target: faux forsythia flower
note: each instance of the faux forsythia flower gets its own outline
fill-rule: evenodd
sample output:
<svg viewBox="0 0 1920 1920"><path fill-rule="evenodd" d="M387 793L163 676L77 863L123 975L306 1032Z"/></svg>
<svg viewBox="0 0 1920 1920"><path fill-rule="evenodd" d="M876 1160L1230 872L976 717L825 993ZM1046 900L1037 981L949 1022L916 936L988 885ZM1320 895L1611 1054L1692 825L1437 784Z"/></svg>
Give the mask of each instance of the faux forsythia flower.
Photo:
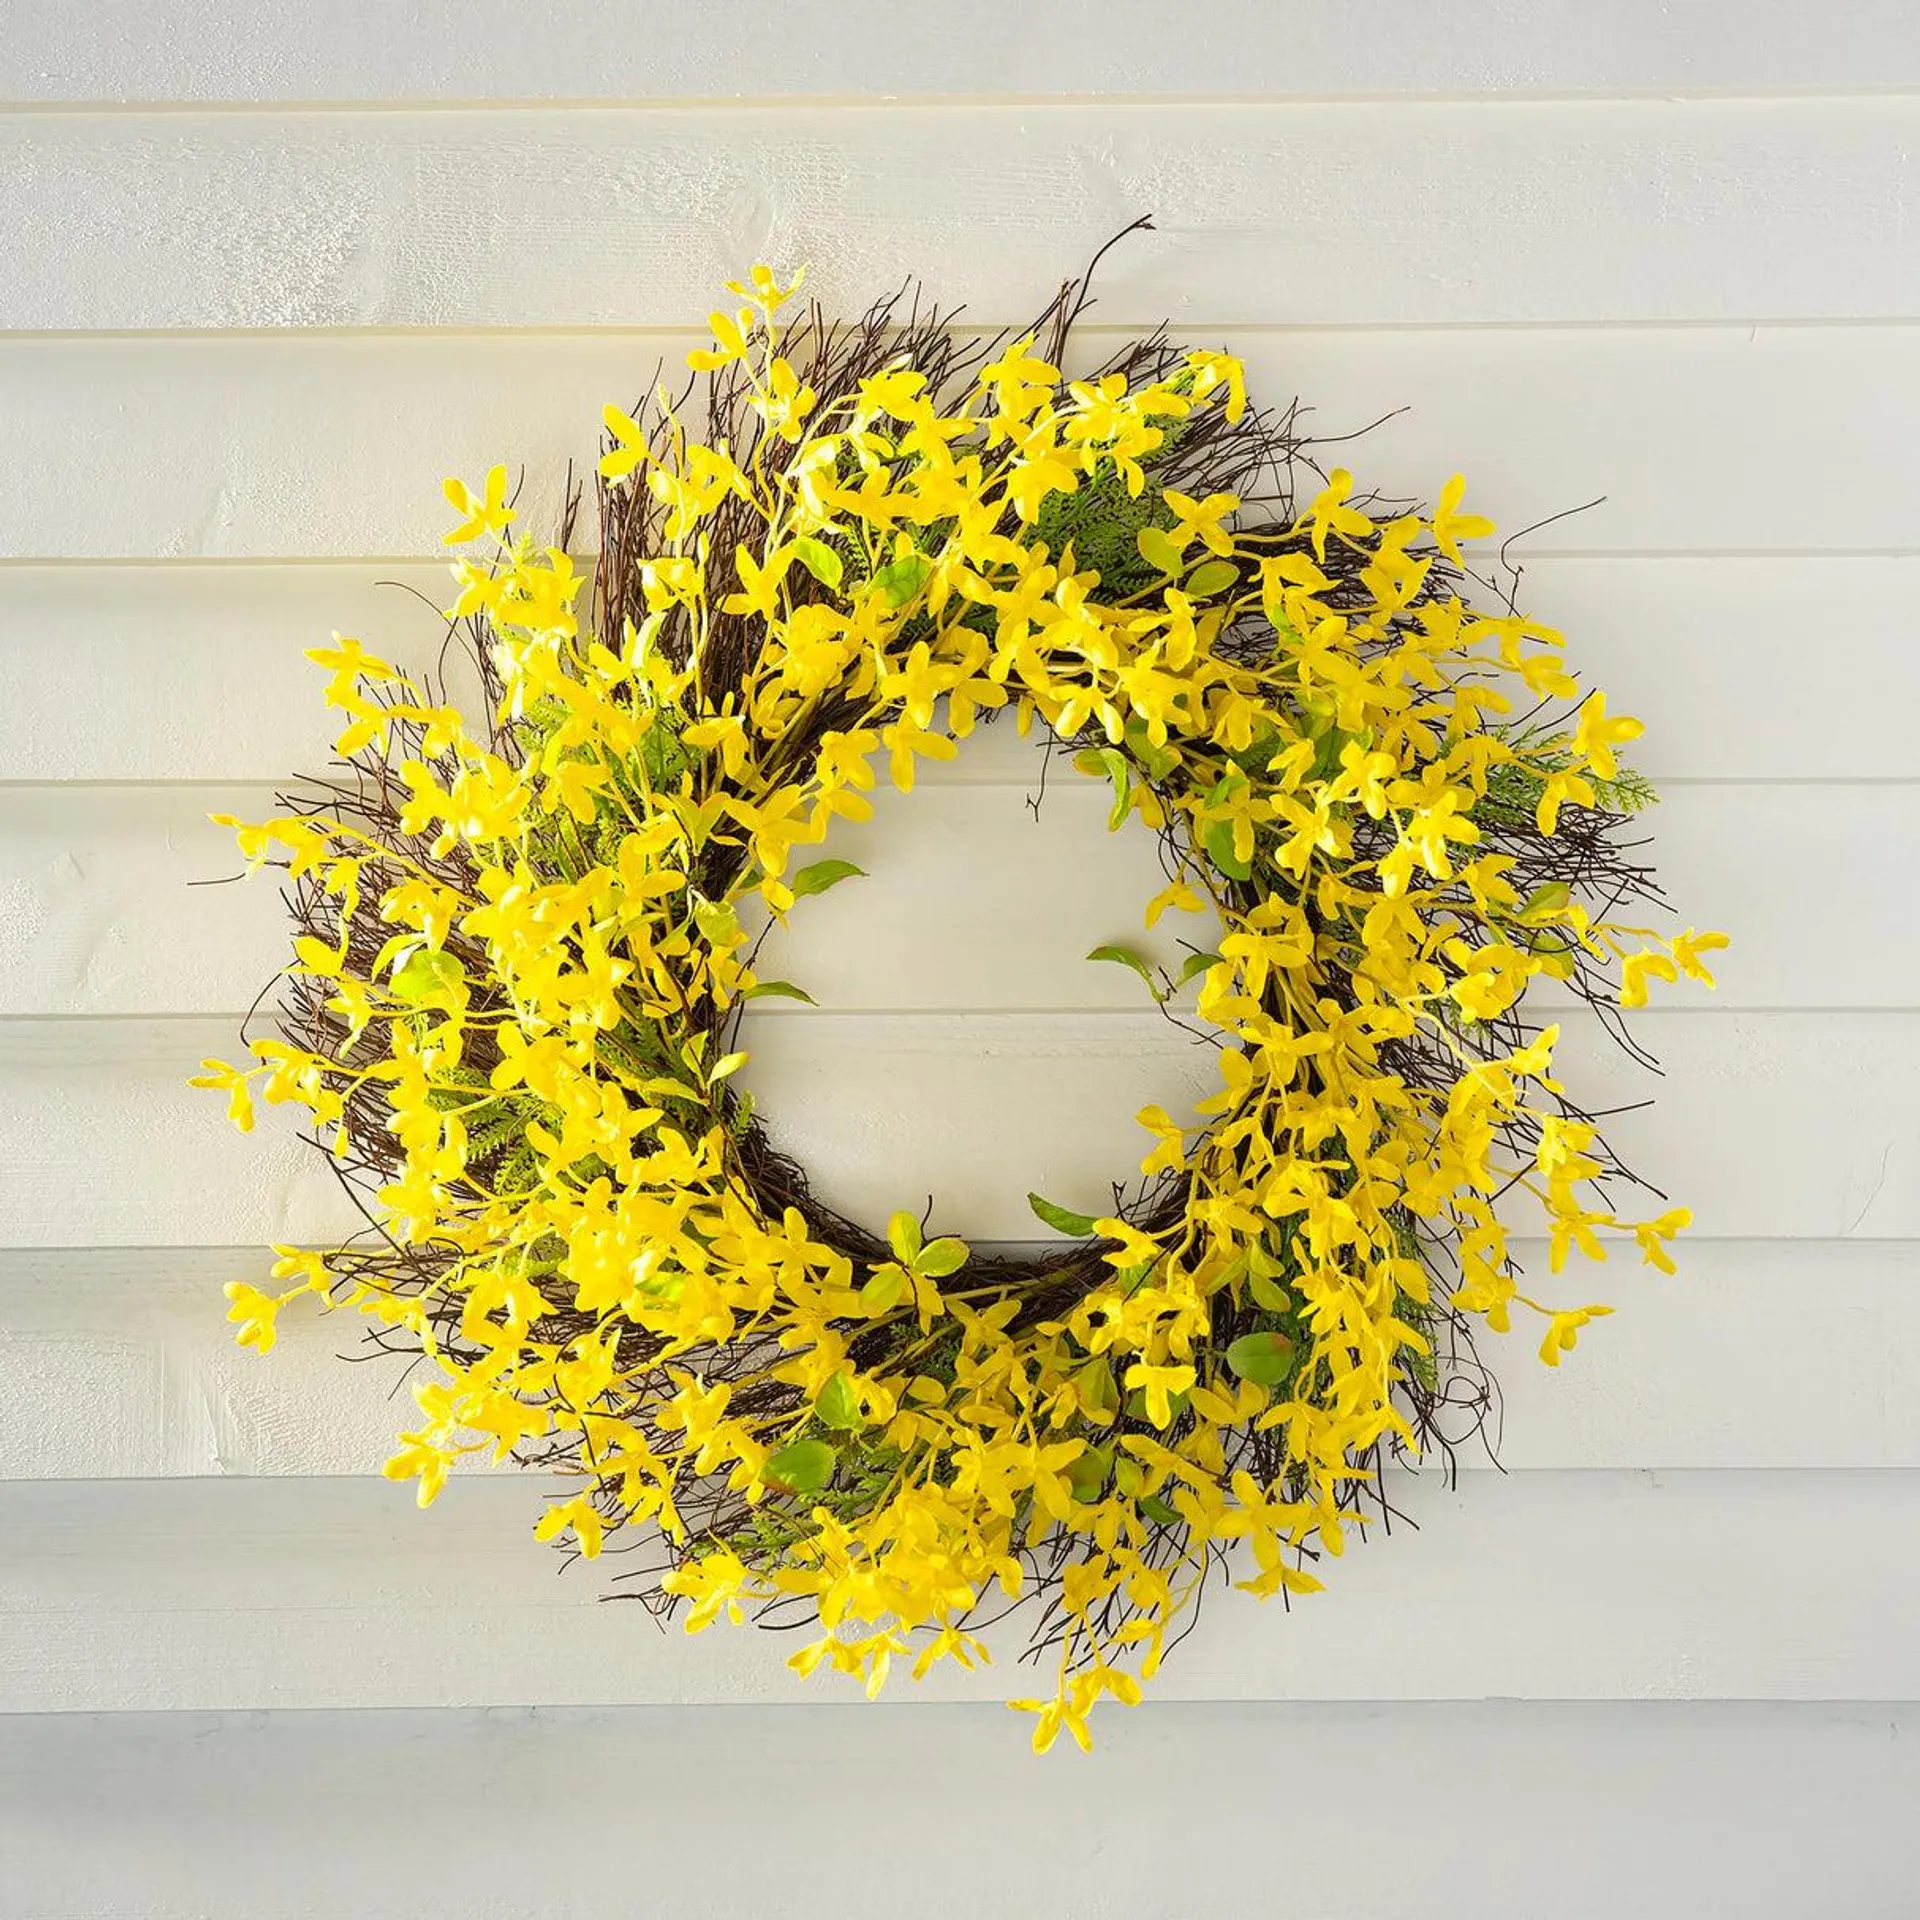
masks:
<svg viewBox="0 0 1920 1920"><path fill-rule="evenodd" d="M1640 728L1576 686L1553 631L1462 602L1461 543L1489 533L1450 479L1431 517L1373 509L1341 469L1299 511L1265 519L1236 493L1276 444L1230 356L1151 343L1087 380L1067 381L1029 336L970 366L936 326L833 334L811 319L795 365L776 317L793 290L757 268L693 362L717 393L706 437L662 395L641 420L610 407L594 605L566 553L517 536L504 470L447 488L462 558L450 615L480 633L490 711L479 723L346 637L317 652L353 775L281 818L236 828L248 859L286 866L302 913L283 1037L204 1073L246 1128L256 1098L301 1107L369 1204L372 1230L342 1249L279 1248L281 1293L230 1287L240 1340L269 1349L277 1310L301 1295L357 1309L430 1364L389 1472L430 1501L462 1454L514 1458L575 1477L537 1528L593 1557L613 1533L656 1544L692 1628L772 1602L809 1608L822 1630L791 1662L883 1681L985 1656L971 1623L990 1600L1044 1588L1055 1683L1031 1701L1041 1748L1108 1694L1130 1703L1223 1554L1257 1595L1313 1589L1310 1558L1339 1550L1376 1450L1418 1444L1456 1327L1538 1311L1552 1365L1604 1307L1535 1305L1508 1257L1516 1201L1545 1217L1554 1268L1623 1231L1662 1269L1684 1210L1624 1218L1601 1194L1613 1164L1553 1075L1558 1026L1522 1026L1518 1002L1539 975L1638 1005L1652 979L1708 978L1709 933L1664 940L1598 915L1580 883L1610 877L1604 829L1643 794L1614 758ZM806 856L838 819L863 820L880 770L900 789L998 712L1052 733L1170 848L1171 882L1143 911L1225 930L1173 982L1119 948L1163 1001L1190 980L1220 1067L1203 1130L1149 1107L1140 1202L1096 1221L1035 1205L1076 1239L1059 1257L1009 1266L896 1214L884 1246L782 1184L735 1074L737 1014L755 994L754 917L783 917L852 869Z"/></svg>

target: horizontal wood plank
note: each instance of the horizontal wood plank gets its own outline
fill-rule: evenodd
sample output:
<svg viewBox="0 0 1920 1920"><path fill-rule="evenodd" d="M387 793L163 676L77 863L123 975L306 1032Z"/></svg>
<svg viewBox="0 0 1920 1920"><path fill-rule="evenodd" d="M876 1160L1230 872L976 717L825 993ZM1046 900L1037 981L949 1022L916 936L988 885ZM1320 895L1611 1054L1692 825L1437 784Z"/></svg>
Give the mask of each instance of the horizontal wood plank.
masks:
<svg viewBox="0 0 1920 1920"><path fill-rule="evenodd" d="M968 1235L1005 1237L1022 1232L1030 1187L1075 1208L1100 1207L1131 1168L1139 1135L1126 1117L1148 1098L1180 1113L1184 1094L1209 1092L1214 1082L1196 1045L1158 1020L1139 1016L820 1016L757 1019L745 1037L755 1056L742 1075L758 1093L774 1140L805 1158L822 1196L869 1220L934 1194L943 1226ZM1606 1131L1629 1162L1691 1208L1701 1234L1736 1237L1906 1236L1920 1231L1920 1014L1672 1012L1640 1019L1635 1031L1664 1065L1664 1079L1650 1077L1583 1021L1570 1018L1559 1058L1565 1079L1594 1110L1652 1106L1615 1114Z"/></svg>
<svg viewBox="0 0 1920 1920"><path fill-rule="evenodd" d="M840 1015L815 1012L756 1022L746 1069L775 1139L805 1160L824 1199L873 1222L935 1194L937 1228L981 1239L1015 1238L1032 1231L1024 1194L1035 1189L1069 1206L1101 1208L1137 1165L1147 1139L1130 1117L1147 1100L1177 1112L1216 1084L1208 1052L1154 1014ZM1591 1109L1626 1108L1607 1123L1620 1152L1692 1211L1701 1236L1770 1239L1920 1237L1920 1013L1665 1011L1640 1014L1634 1030L1666 1068L1656 1080L1583 1022L1570 1019L1560 1058L1564 1077ZM0 1021L0 1247L255 1245L332 1237L356 1227L325 1168L270 1111L250 1138L226 1127L221 1099L184 1084L202 1055L235 1052L231 1021ZM1568 1284L1591 1289L1605 1277L1579 1275Z"/></svg>
<svg viewBox="0 0 1920 1920"><path fill-rule="evenodd" d="M778 107L251 114L0 116L0 182L15 210L0 236L0 329L623 326L695 325L750 262L809 263L827 304L856 311L909 276L965 263L939 294L994 322L1018 322L1130 219L1151 212L1157 230L1109 256L1100 281L1101 319L1150 325L1164 317L1213 325L1861 319L1920 317L1920 261L1885 239L1920 213L1920 98L1832 100L1355 105L929 106L910 114L832 113Z"/></svg>
<svg viewBox="0 0 1920 1920"><path fill-rule="evenodd" d="M0 99L10 103L227 102L814 99L852 102L948 95L1297 96L1862 91L1920 85L1920 55L1900 0L1857 0L1828 17L1783 0L1749 0L1732 32L1721 9L1618 0L1602 11L1576 0L1493 0L1444 19L1418 0L1382 0L1363 15L1335 14L1300 0L1198 0L1175 33L1148 0L1062 0L1038 9L1009 0L974 0L964 34L935 0L841 0L800 11L773 0L741 0L721 13L697 0L660 0L610 11L591 0L550 0L535 13L508 0L415 0L401 12L364 0L317 11L278 0L151 0L78 35L61 0L13 0L0 56Z"/></svg>
<svg viewBox="0 0 1920 1920"><path fill-rule="evenodd" d="M355 563L317 565L35 566L0 571L0 655L11 684L0 714L0 781L272 783L323 764L331 731L319 699L320 675L301 654L341 630L418 668L432 664L444 634L433 610L449 598L444 566ZM1920 559L1736 556L1712 559L1556 557L1526 564L1521 604L1566 632L1576 669L1649 726L1632 756L1656 781L1920 779L1920 729L1811 724L1795 688L1816 651L1823 679L1871 687L1888 713L1920 706L1920 649L1912 646L1905 610L1920 594ZM927 767L924 778L1004 778L1003 731L988 731L955 764ZM109 697L132 677L139 698Z"/></svg>
<svg viewBox="0 0 1920 1920"><path fill-rule="evenodd" d="M528 1835L618 1832L636 1849L651 1910L742 1920L772 1913L892 1920L909 1885L917 1920L963 1920L1004 1905L1013 1878L1024 1910L1146 1920L1203 1906L1216 1920L1305 1920L1396 1911L1417 1861L1425 1920L1584 1920L1897 1916L1913 1886L1906 1816L1920 1790L1920 1708L1812 1703L1488 1702L1396 1705L1157 1703L1101 1721L1094 1754L1031 1765L1010 1715L991 1706L909 1709L657 1708L378 1713L41 1715L0 1722L0 1841L19 1913L206 1920L210 1890L251 1920L352 1913L359 1920L415 1920L422 1907L421 1833L458 1835L432 1855L432 1901L478 1920L606 1911L611 1871L602 1848L529 1843ZM1374 1777L1385 1754L1409 1789L1381 1808L1393 1845L1343 1848L1335 1861L1276 1873L1214 1867L1241 1858L1284 1803L1292 1831L1332 1834L1353 1820L1353 1781ZM480 1780L512 1781L510 1815L473 1817ZM847 1808L887 1807L859 1842L859 1871L848 1871ZM1167 1804L1178 1805L1183 1844L1169 1846L1162 1822L1113 1814ZM992 1845L953 1845L954 1835L992 1835Z"/></svg>
<svg viewBox="0 0 1920 1920"><path fill-rule="evenodd" d="M841 822L812 856L851 859L866 875L802 906L760 949L761 977L795 981L833 1011L1143 1009L1143 983L1121 966L1087 959L1097 946L1121 943L1170 971L1220 937L1216 919L1171 913L1147 933L1142 909L1166 885L1161 842L1131 817L1116 834L1106 826L1112 793L997 725L967 757L989 762L1008 784L978 780L879 792L870 822ZM208 822L214 812L261 820L275 812L271 788L11 787L0 798L0 1016L207 1014L244 1009L287 957L290 933L275 871L247 878L229 832ZM1679 911L1646 915L1655 925L1723 927L1738 937L1718 966L1718 1007L1898 1008L1920 1006L1920 979L1907 961L1920 918L1912 892L1888 883L1887 849L1920 843L1920 784L1679 786L1632 831ZM1824 943L1805 939L1805 898L1781 876L1817 872L1826 897L1846 903L1846 964ZM794 1003L769 1003L765 1012L804 1018Z"/></svg>
<svg viewBox="0 0 1920 1920"><path fill-rule="evenodd" d="M1500 1411L1485 1439L1461 1447L1460 1469L1842 1469L1920 1468L1920 1411L1908 1389L1908 1360L1920 1338L1920 1247L1911 1243L1705 1241L1686 1244L1678 1280L1615 1264L1581 1283L1617 1309L1556 1372L1539 1365L1527 1324L1509 1339L1483 1334L1479 1346L1500 1387ZM234 1347L220 1286L234 1279L265 1285L272 1255L261 1249L103 1249L0 1251L0 1395L10 1414L0 1433L0 1480L375 1474L414 1415L406 1362L364 1347L356 1320L290 1308L268 1358ZM1783 1417L1780 1356L1790 1353L1795 1416ZM1545 1270L1544 1248L1534 1243L1519 1250L1524 1266Z"/></svg>
<svg viewBox="0 0 1920 1920"><path fill-rule="evenodd" d="M521 1478L456 1479L425 1516L392 1484L367 1479L0 1483L0 1532L25 1546L0 1559L0 1713L757 1702L858 1697L844 1681L803 1687L783 1666L793 1638L719 1629L693 1638L655 1628L637 1607L599 1604L617 1567L611 1557L569 1571L527 1537L541 1493ZM1162 1700L1909 1699L1920 1693L1920 1645L1907 1628L1920 1597L1920 1473L1470 1474L1450 1490L1436 1473L1395 1476L1392 1493L1407 1518L1323 1568L1329 1591L1286 1612L1225 1590L1214 1598L1156 1687ZM980 1675L939 1676L917 1698L995 1700L1033 1684L1004 1628L993 1636L1003 1656Z"/></svg>
<svg viewBox="0 0 1920 1920"><path fill-rule="evenodd" d="M1256 394L1271 404L1304 395L1318 433L1349 436L1402 407L1402 416L1326 453L1390 494L1432 498L1456 469L1470 475L1473 502L1510 532L1607 497L1514 547L1514 554L1915 551L1916 454L1902 414L1886 398L1920 382L1920 327L1254 332L1234 337ZM476 478L497 460L524 474L523 523L536 532L555 524L564 475L591 462L604 402L632 403L685 341L624 335L500 338L371 336L0 340L0 408L18 464L37 484L0 492L0 560L422 557L436 552L449 522L439 483L448 472ZM1090 355L1116 344L1108 333L1085 340Z"/></svg>

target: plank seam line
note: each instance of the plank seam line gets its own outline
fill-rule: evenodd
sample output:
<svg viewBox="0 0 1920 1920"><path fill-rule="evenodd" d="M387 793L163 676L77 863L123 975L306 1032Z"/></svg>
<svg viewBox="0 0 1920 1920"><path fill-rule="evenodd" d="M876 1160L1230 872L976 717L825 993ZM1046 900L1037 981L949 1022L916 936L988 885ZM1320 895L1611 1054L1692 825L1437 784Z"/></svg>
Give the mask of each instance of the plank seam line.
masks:
<svg viewBox="0 0 1920 1920"><path fill-rule="evenodd" d="M12 555L0 554L0 571L57 570L77 571L294 569L319 567L368 569L387 568L425 569L451 565L445 557L430 554L352 555L314 554L176 555ZM1792 548L1775 544L1764 547L1628 548L1520 546L1513 546L1523 566L1536 562L1640 563L1722 561L1755 564L1770 562L1910 561L1920 557L1920 546ZM594 548L580 548L571 557L582 562L595 558Z"/></svg>
<svg viewBox="0 0 1920 1920"><path fill-rule="evenodd" d="M186 325L104 328L0 328L0 344L45 342L346 341L503 341L588 340L684 343L702 334L697 315L682 323L472 323L327 323L308 326ZM1746 315L1715 317L1573 318L1366 321L1212 321L1182 317L1173 329L1177 337L1253 339L1265 336L1568 333L1628 334L1781 331L1806 332L1910 331L1920 326L1920 315L1834 315ZM1119 340L1137 335L1145 324L1082 321L1075 337ZM992 318L982 318L981 329L993 330ZM961 334L974 330L956 326L948 331Z"/></svg>
<svg viewBox="0 0 1920 1920"><path fill-rule="evenodd" d="M104 778L0 778L0 797L21 797L39 793L183 793L195 790L219 791L256 790L263 796L307 780L325 778L326 768L316 775L293 771L275 775L195 774L137 779ZM1899 790L1920 786L1920 775L1738 775L1708 776L1665 774L1656 777L1660 793L1726 788ZM966 774L962 760L935 774L920 770L917 788L928 791L1000 791L1028 795L1038 784L1035 778L997 773ZM1064 790L1094 794L1102 790L1091 783ZM1646 816L1647 829L1657 832L1658 812Z"/></svg>
<svg viewBox="0 0 1920 1920"><path fill-rule="evenodd" d="M0 1242L0 1267L13 1262L49 1256L60 1259L96 1256L212 1257L227 1258L265 1257L273 1251L269 1243L202 1244L198 1243L33 1244ZM1916 1245L1916 1236L1880 1235L1771 1235L1705 1233L1689 1229L1677 1246L1682 1253L1689 1247L1715 1246L1888 1247L1908 1248ZM982 1237L971 1238L969 1245L977 1249L1028 1249L1058 1242ZM1516 1247L1548 1245L1545 1234L1512 1234L1509 1241ZM0 1299L5 1297L5 1282L0 1279ZM1624 1270L1639 1273L1638 1265Z"/></svg>
<svg viewBox="0 0 1920 1920"><path fill-rule="evenodd" d="M755 1009L755 1017L783 1022L865 1020L1064 1020L1068 1019L1141 1020L1153 1016L1153 1007L1062 1005L1058 1006L912 1007L764 1007ZM1748 1018L1905 1018L1920 1016L1920 1003L1913 1004L1817 1005L1792 1004L1740 1006L1715 1004L1635 1008L1635 1021L1676 1019L1725 1020ZM166 1025L240 1026L243 1011L0 1013L0 1035L8 1029L66 1025L90 1027ZM1577 1001L1540 1007L1538 1011L1568 1017L1584 1012ZM1169 1031L1183 1030L1169 1021Z"/></svg>
<svg viewBox="0 0 1920 1920"><path fill-rule="evenodd" d="M250 100L81 99L0 101L0 117L74 119L311 117L316 118L571 115L617 112L663 115L779 113L808 117L842 112L878 118L921 112L944 113L1122 108L1137 112L1318 110L1376 107L1520 109L1550 107L1603 111L1617 105L1795 106L1912 100L1920 95L1920 86L1891 82L1879 87L1656 87L1567 90L1475 89L1441 90L1146 92L1102 88L1028 92L869 91L860 93L412 98L393 100L273 98Z"/></svg>

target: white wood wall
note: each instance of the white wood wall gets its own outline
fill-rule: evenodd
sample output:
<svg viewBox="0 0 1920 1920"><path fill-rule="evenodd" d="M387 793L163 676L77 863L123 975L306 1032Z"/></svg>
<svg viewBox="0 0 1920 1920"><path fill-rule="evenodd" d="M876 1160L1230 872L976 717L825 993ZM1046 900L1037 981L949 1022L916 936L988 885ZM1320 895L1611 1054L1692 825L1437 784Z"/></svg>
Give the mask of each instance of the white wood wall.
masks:
<svg viewBox="0 0 1920 1920"><path fill-rule="evenodd" d="M0 1916L459 1913L1281 1915L1890 1917L1920 1911L1909 1822L1920 1782L1920 977L1914 966L1920 699L1920 19L1908 0L1465 1L796 2L4 0L0 15L0 1561ZM1111 258L1095 320L1232 342L1267 397L1304 393L1330 433L1409 407L1353 455L1390 489L1431 494L1456 465L1511 527L1606 496L1526 543L1530 597L1648 733L1659 859L1690 919L1735 932L1721 994L1643 1020L1669 1077L1618 1134L1697 1214L1680 1280L1610 1270L1585 1284L1621 1308L1554 1377L1509 1342L1501 1463L1407 1489L1412 1528L1372 1541L1292 1617L1228 1595L1097 1756L1031 1763L998 1699L1013 1676L866 1710L791 1682L774 1643L661 1635L527 1541L528 1485L476 1473L424 1517L376 1472L398 1413L394 1372L337 1361L350 1329L296 1321L268 1362L229 1347L218 1286L335 1216L328 1181L281 1137L240 1141L183 1078L229 1035L277 950L270 888L191 888L233 869L208 809L253 810L324 738L301 649L338 628L417 650L433 624L395 581L435 590L440 475L523 460L535 502L590 450L601 401L633 397L744 262L809 259L821 294L851 304L920 269L983 321L1019 318L1116 226L1148 209L1161 231ZM1195 1068L1086 948L1133 931L1150 855L1057 781L1035 822L1030 760L993 736L844 845L874 876L813 904L786 962L824 1004L757 1022L758 1089L834 1193L876 1214L934 1191L942 1225L983 1237L1023 1232L1027 1187L1088 1200L1127 1165L1139 1100L1183 1098ZM1593 1045L1583 1083L1635 1102L1653 1086Z"/></svg>

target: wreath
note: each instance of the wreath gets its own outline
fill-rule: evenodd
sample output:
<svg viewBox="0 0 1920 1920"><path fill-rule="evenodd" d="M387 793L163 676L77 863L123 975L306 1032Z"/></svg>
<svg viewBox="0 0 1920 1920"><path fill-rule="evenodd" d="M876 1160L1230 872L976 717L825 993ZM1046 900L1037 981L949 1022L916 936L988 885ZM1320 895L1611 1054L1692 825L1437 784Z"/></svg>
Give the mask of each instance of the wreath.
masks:
<svg viewBox="0 0 1920 1920"><path fill-rule="evenodd" d="M203 1070L245 1129L256 1095L300 1108L368 1224L340 1247L277 1247L276 1291L228 1286L241 1342L271 1348L277 1312L303 1295L370 1316L374 1341L428 1363L389 1473L432 1501L458 1457L484 1451L564 1478L535 1533L629 1556L623 1586L700 1629L722 1615L820 1627L790 1662L884 1684L893 1663L979 1662L989 1616L1022 1601L1050 1681L1026 1700L1042 1750L1107 1695L1132 1703L1218 1571L1259 1595L1314 1589L1313 1565L1384 1504L1383 1459L1455 1444L1490 1405L1469 1330L1537 1314L1551 1366L1605 1306L1550 1304L1521 1289L1507 1215L1523 1196L1544 1214L1554 1269L1624 1233L1663 1271L1686 1210L1620 1211L1610 1195L1638 1185L1553 1073L1559 1029L1522 1011L1532 980L1558 981L1613 1031L1654 979L1700 978L1721 936L1624 925L1616 916L1659 895L1621 830L1651 793L1615 756L1641 729L1571 677L1559 636L1500 598L1476 608L1464 542L1491 533L1450 479L1430 512L1394 507L1317 468L1297 410L1258 411L1232 356L1146 337L1078 380L1061 373L1084 279L1016 336L970 336L909 290L840 325L756 267L679 388L605 414L598 551L586 575L569 558L577 490L554 547L516 536L505 468L445 490L459 517L450 624L479 697L456 698L451 668L411 679L349 637L313 652L344 721L334 773L281 796L277 818L235 827L248 862L285 868L296 935L273 1036ZM1217 1054L1218 1086L1192 1127L1150 1106L1141 1182L1095 1219L1034 1199L1055 1240L1026 1258L975 1249L901 1210L880 1235L821 1202L736 1083L739 1017L756 996L802 990L755 974L758 934L855 870L802 852L869 811L877 759L900 790L988 722L1039 731L1162 840L1167 884L1143 909L1216 932L1175 978L1110 947Z"/></svg>

